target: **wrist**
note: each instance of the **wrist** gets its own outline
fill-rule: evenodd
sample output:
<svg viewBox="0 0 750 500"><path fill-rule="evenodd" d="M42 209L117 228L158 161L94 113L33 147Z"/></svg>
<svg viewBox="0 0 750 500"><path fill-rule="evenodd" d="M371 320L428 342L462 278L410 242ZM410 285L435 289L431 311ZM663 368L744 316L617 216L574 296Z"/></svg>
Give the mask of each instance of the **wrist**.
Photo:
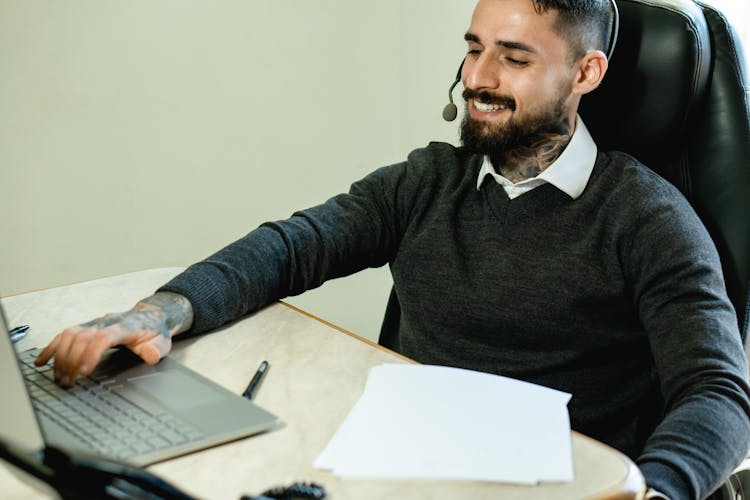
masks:
<svg viewBox="0 0 750 500"><path fill-rule="evenodd" d="M152 310L158 312L162 317L164 323L172 336L188 330L192 326L193 320L193 310L192 305L187 298L179 294L171 292L158 292L153 295L140 301L133 309L141 311L146 310Z"/></svg>

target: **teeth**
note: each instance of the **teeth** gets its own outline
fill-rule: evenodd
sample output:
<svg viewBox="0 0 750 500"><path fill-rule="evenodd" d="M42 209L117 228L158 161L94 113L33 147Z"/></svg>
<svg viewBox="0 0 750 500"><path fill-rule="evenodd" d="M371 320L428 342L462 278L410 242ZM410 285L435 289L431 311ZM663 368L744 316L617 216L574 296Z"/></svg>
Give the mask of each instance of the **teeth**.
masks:
<svg viewBox="0 0 750 500"><path fill-rule="evenodd" d="M475 108L481 112L493 112L501 110L506 109L506 106L502 105L494 104L486 104L475 100L474 103Z"/></svg>

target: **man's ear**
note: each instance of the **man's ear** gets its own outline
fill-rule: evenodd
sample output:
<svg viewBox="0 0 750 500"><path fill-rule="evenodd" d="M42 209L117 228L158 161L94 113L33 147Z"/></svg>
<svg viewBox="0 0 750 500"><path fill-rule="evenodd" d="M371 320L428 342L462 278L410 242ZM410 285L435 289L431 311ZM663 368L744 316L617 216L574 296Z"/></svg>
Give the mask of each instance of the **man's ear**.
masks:
<svg viewBox="0 0 750 500"><path fill-rule="evenodd" d="M596 89L601 83L608 68L608 61L606 56L603 52L596 50L591 50L577 62L577 71L573 85L573 92L582 95L586 94Z"/></svg>

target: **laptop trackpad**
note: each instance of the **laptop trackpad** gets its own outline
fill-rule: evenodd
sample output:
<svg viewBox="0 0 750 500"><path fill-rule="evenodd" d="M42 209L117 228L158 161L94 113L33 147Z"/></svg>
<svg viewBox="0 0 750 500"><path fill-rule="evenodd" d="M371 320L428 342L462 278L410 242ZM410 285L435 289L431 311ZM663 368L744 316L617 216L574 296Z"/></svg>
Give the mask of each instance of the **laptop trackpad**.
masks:
<svg viewBox="0 0 750 500"><path fill-rule="evenodd" d="M223 399L222 395L213 387L207 385L183 372L166 371L129 378L125 387L118 389L117 393L125 389L128 398L137 399L137 394L147 394L160 403L170 408L180 411L213 404ZM127 386L131 386L131 390L127 390Z"/></svg>
<svg viewBox="0 0 750 500"><path fill-rule="evenodd" d="M194 408L213 404L225 397L217 387L203 381L189 370L167 356L154 365L146 364L136 355L124 348L111 350L103 359L91 377L108 386L111 391L117 393L153 414L163 413L166 408L182 411Z"/></svg>

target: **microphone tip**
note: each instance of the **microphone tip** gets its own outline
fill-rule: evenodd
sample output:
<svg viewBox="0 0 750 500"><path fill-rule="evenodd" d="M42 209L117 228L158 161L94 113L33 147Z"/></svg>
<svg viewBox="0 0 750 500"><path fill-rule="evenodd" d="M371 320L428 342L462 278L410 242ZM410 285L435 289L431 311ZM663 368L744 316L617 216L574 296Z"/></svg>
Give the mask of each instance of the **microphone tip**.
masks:
<svg viewBox="0 0 750 500"><path fill-rule="evenodd" d="M457 106L452 103L448 103L445 107L442 114L443 119L450 122L455 120L457 116L458 112Z"/></svg>

